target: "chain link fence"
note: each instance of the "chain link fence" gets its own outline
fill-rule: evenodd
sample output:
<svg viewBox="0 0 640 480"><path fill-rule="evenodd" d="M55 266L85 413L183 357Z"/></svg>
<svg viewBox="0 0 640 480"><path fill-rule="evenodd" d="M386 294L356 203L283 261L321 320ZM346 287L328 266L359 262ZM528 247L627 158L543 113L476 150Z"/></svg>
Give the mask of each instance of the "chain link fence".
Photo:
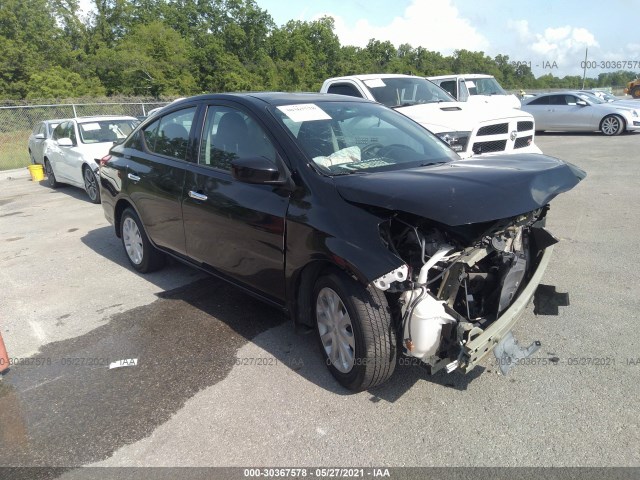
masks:
<svg viewBox="0 0 640 480"><path fill-rule="evenodd" d="M137 117L144 117L152 109L166 105L167 101L124 101L109 103L72 103L36 105L0 106L0 170L4 170L25 167L30 164L30 158L28 150L28 139L35 125L39 122L45 120L101 115L123 115Z"/></svg>

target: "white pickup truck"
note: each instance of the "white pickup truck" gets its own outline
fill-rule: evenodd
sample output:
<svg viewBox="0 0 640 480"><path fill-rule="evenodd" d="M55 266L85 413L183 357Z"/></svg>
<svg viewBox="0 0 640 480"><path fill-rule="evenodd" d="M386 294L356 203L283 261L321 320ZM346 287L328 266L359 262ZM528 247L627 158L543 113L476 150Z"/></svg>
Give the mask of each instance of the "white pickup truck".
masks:
<svg viewBox="0 0 640 480"><path fill-rule="evenodd" d="M322 84L321 93L330 93L354 96L376 101L394 109L417 122L444 140L464 159L473 155L525 153L543 153L534 143L535 127L533 116L518 109L457 102L444 90L422 77L394 74L369 74L329 78Z"/></svg>
<svg viewBox="0 0 640 480"><path fill-rule="evenodd" d="M506 92L492 75L480 74L453 74L426 78L442 88L452 95L456 99L461 102L481 102L493 105L516 108L521 108L521 101L514 95Z"/></svg>

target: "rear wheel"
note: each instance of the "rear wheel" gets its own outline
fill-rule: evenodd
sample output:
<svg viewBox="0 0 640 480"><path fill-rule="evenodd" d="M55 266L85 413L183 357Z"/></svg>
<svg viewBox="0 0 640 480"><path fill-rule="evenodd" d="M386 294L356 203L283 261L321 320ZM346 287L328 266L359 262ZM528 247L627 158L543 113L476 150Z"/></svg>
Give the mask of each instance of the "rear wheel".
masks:
<svg viewBox="0 0 640 480"><path fill-rule="evenodd" d="M630 92L632 97L635 98L640 98L640 84L639 86L635 86Z"/></svg>
<svg viewBox="0 0 640 480"><path fill-rule="evenodd" d="M601 121L600 129L604 135L609 136L619 135L624 129L624 122L621 118L616 115L608 115Z"/></svg>
<svg viewBox="0 0 640 480"><path fill-rule="evenodd" d="M377 289L363 286L341 272L335 272L320 278L316 283L313 295L318 336L323 356L331 373L342 386L354 391L360 391L368 389L385 382L392 375L396 361L396 336L393 330L391 314L385 295Z"/></svg>
<svg viewBox="0 0 640 480"><path fill-rule="evenodd" d="M124 248L131 265L138 271L142 273L148 273L159 269L164 266L165 260L164 254L156 249L150 242L147 236L141 221L135 211L130 208L126 208L123 212L120 225L121 231L121 237Z"/></svg>
<svg viewBox="0 0 640 480"><path fill-rule="evenodd" d="M100 195L100 191L98 181L96 175L86 164L83 168L83 177L84 181L85 189L92 203L99 204L101 200Z"/></svg>
<svg viewBox="0 0 640 480"><path fill-rule="evenodd" d="M53 169L48 159L44 159L44 167L47 178L47 183L51 188L55 188L59 186L59 184L56 179Z"/></svg>

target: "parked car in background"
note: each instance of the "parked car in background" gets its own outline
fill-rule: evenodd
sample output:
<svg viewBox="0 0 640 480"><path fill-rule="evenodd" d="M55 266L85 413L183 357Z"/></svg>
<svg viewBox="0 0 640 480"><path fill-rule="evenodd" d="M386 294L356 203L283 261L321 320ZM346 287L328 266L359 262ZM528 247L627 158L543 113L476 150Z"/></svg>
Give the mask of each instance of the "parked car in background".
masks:
<svg viewBox="0 0 640 480"><path fill-rule="evenodd" d="M62 121L53 131L51 140L47 142L44 154L44 165L48 183L53 189L60 183L68 184L85 189L92 203L100 203L100 193L97 177L100 158L106 155L115 142L124 140L133 130L139 122L136 118L125 116L96 116L94 117L80 117Z"/></svg>
<svg viewBox="0 0 640 480"><path fill-rule="evenodd" d="M448 75L425 77L449 93L460 102L481 102L502 107L521 108L521 103L517 96L506 92L492 75L480 74L454 74Z"/></svg>
<svg viewBox="0 0 640 480"><path fill-rule="evenodd" d="M30 159L32 164L44 164L43 160L46 141L50 139L53 133L53 130L62 122L68 119L53 119L39 122L35 125L28 139L28 148Z"/></svg>
<svg viewBox="0 0 640 480"><path fill-rule="evenodd" d="M530 114L516 109L470 103L458 102L446 91L422 77L394 74L373 74L340 77L327 79L322 85L321 93L334 93L365 98L379 102L409 117L434 133L446 142L463 158L483 154L542 153L534 142L535 131L534 118Z"/></svg>
<svg viewBox="0 0 640 480"><path fill-rule="evenodd" d="M580 92L593 96L607 103L622 107L636 109L640 109L640 100L625 99L621 99L609 93L604 91L594 90L581 90Z"/></svg>
<svg viewBox="0 0 640 480"><path fill-rule="evenodd" d="M146 120L122 143L114 146L101 161L100 180L105 217L112 223L133 268L144 273L160 268L167 254L228 281L289 313L300 330L315 331L327 367L340 384L352 390L365 390L386 381L393 372L399 354L414 358L430 370L469 371L494 347L513 352L514 343L510 331L537 288L557 240L543 228L549 203L555 196L574 187L586 175L580 169L555 158L529 154L461 159L444 142L404 115L375 102L343 95L265 93L204 95L177 102ZM511 365L520 359L498 353L501 366Z"/></svg>
<svg viewBox="0 0 640 480"><path fill-rule="evenodd" d="M537 131L551 130L558 131L599 131L608 136L618 135L625 131L640 131L640 117L635 109L617 106L599 99L597 97L576 91L564 91L540 94L523 102L522 110L531 113L535 118Z"/></svg>

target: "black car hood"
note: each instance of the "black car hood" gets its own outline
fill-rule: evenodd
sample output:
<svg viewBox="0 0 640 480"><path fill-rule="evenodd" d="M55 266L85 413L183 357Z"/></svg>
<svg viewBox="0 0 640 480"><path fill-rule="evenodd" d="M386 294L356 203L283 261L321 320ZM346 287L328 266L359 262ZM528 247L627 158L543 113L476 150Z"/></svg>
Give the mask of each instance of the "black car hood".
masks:
<svg viewBox="0 0 640 480"><path fill-rule="evenodd" d="M544 206L558 194L569 190L586 177L586 173L576 166L548 156L536 154L521 154L459 160L445 164L400 170L332 177L338 192L345 200L355 203L410 213L451 226L483 222L516 216Z"/></svg>

